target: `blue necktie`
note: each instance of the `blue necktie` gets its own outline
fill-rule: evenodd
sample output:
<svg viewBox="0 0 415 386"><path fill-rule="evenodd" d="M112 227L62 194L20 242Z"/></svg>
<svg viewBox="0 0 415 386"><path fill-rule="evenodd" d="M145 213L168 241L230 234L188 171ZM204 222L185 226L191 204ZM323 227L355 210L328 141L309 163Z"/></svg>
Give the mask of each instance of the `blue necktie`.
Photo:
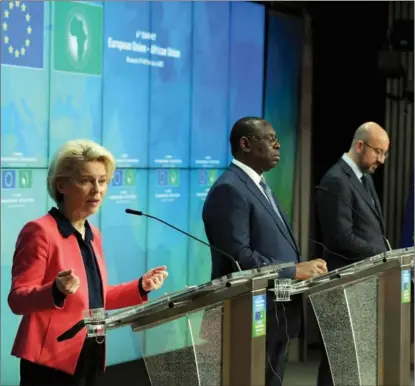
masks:
<svg viewBox="0 0 415 386"><path fill-rule="evenodd" d="M273 198L271 190L264 180L261 177L260 185L263 189L266 196L275 212L281 221L284 226L286 227L285 223L277 206Z"/></svg>

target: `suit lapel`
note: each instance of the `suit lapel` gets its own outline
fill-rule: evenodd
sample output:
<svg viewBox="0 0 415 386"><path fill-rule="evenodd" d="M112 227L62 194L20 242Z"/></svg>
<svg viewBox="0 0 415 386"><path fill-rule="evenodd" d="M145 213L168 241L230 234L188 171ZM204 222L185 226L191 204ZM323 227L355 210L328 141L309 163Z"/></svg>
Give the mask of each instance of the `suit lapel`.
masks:
<svg viewBox="0 0 415 386"><path fill-rule="evenodd" d="M282 223L280 219L274 210L271 204L268 200L260 190L260 189L245 172L238 167L232 164L229 168L232 170L246 183L247 187L251 192L261 203L271 216L283 235L296 251L299 252L298 248L295 241L285 217L283 213L280 208L278 201L274 198L275 202L279 209L285 223L285 227Z"/></svg>
<svg viewBox="0 0 415 386"><path fill-rule="evenodd" d="M277 198L273 194L274 200L275 202L285 223L287 229L289 233L293 244L298 253L299 254L300 254L300 250L298 245L293 234L287 218L284 212L281 208L281 206Z"/></svg>
<svg viewBox="0 0 415 386"><path fill-rule="evenodd" d="M342 168L349 177L349 179L352 185L366 203L370 209L374 214L380 221L383 227L383 219L379 211L376 206L376 202L377 194L374 195L375 205L373 205L372 198L366 190L361 181L359 181L357 177L351 168L341 159L342 164ZM371 186L372 194L374 187ZM371 180L369 177L369 181ZM371 181L369 184L371 185Z"/></svg>

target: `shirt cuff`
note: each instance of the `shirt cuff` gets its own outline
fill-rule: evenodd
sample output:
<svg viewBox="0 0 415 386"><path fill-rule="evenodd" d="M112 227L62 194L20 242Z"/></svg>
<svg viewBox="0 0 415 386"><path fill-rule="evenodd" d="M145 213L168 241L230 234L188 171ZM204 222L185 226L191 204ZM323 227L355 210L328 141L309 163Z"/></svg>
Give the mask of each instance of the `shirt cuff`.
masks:
<svg viewBox="0 0 415 386"><path fill-rule="evenodd" d="M143 298L148 295L148 293L151 291L145 291L142 284L142 276L139 280L138 285L139 292L142 298Z"/></svg>
<svg viewBox="0 0 415 386"><path fill-rule="evenodd" d="M61 292L60 292L57 286L56 281L54 281L52 285L52 294L54 303L56 307L62 307L65 299L67 297Z"/></svg>

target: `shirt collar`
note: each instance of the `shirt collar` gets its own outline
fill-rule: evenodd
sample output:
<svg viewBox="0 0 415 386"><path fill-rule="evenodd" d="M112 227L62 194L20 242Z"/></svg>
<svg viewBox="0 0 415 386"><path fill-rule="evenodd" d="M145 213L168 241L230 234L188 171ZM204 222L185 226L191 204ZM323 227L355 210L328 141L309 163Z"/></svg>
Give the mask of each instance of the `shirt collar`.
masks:
<svg viewBox="0 0 415 386"><path fill-rule="evenodd" d="M234 164L240 168L253 180L256 185L259 185L263 177L256 172L250 167L243 163L235 159L233 159L232 162Z"/></svg>
<svg viewBox="0 0 415 386"><path fill-rule="evenodd" d="M68 238L69 236L73 234L78 237L82 235L75 229L69 220L65 217L63 213L59 211L55 206L49 211L49 213L55 220L57 224L59 230L61 234L64 238ZM85 221L85 241L89 241L93 240L93 235L92 230L88 222L89 221Z"/></svg>
<svg viewBox="0 0 415 386"><path fill-rule="evenodd" d="M353 171L360 182L363 175L363 173L362 172L356 163L349 157L347 153L344 153L342 157L343 161L347 163Z"/></svg>

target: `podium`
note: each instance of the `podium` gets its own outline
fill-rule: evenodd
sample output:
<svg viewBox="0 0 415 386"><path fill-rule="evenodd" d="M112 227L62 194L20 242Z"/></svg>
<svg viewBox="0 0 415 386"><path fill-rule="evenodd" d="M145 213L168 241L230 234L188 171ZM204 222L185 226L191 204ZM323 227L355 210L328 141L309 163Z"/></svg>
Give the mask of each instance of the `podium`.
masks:
<svg viewBox="0 0 415 386"><path fill-rule="evenodd" d="M267 288L272 287L281 270L295 264L285 264L268 266L231 274L204 284L175 292L138 306L132 307L106 315L88 314L84 321L89 336L101 336L113 329L130 326L135 333L171 323L180 318L185 318L190 344L185 348L156 355L144 355L144 359L152 386L212 386L216 385L231 386L259 386L265 384L266 349L265 345L266 323L266 304ZM166 339L161 333L156 339Z"/></svg>
<svg viewBox="0 0 415 386"><path fill-rule="evenodd" d="M294 294L304 294L308 296L315 314L327 354L333 379L335 386L370 386L374 385L391 386L404 386L411 385L410 361L411 307L411 285L414 247L405 249L394 250L378 255L310 280L289 282L277 279L275 287L276 298L281 301L286 301Z"/></svg>

